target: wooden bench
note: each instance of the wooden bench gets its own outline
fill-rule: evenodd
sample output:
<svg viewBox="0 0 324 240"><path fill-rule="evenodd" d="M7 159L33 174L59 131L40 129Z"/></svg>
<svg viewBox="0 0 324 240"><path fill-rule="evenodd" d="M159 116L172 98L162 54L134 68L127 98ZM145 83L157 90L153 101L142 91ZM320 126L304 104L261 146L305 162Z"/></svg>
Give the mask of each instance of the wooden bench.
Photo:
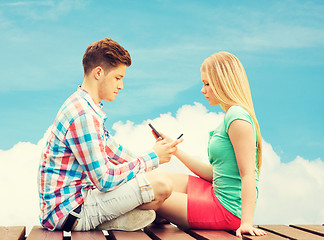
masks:
<svg viewBox="0 0 324 240"><path fill-rule="evenodd" d="M129 232L117 231L99 231L77 232L48 231L39 226L34 226L27 237L26 235L26 228L23 226L0 227L0 240L58 240L104 240L151 240L149 239L158 240L171 240L175 239L188 240L186 239L209 240L218 239L227 240L238 239L233 232L210 230L191 230L181 229L171 224L166 224L162 225L151 225L147 227L142 231ZM279 240L286 239L315 240L319 239L324 240L324 225L258 225L257 227L266 231L267 235L261 237L257 237L248 235L244 235L243 239L256 240Z"/></svg>

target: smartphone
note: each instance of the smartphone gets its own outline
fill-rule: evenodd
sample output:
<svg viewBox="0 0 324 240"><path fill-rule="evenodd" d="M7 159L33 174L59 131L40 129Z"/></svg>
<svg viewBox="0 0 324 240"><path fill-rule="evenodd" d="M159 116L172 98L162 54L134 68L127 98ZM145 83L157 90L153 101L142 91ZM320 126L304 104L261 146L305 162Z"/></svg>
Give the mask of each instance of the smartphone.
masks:
<svg viewBox="0 0 324 240"><path fill-rule="evenodd" d="M163 138L159 133L152 125L153 124L148 123L150 124L148 124L156 135L157 136L161 138L162 140Z"/></svg>
<svg viewBox="0 0 324 240"><path fill-rule="evenodd" d="M156 135L162 139L164 138L159 134L159 132L151 125L153 124L148 123L150 124L148 124ZM183 135L182 133L177 139L180 139Z"/></svg>
<svg viewBox="0 0 324 240"><path fill-rule="evenodd" d="M182 133L177 139L180 139L183 135Z"/></svg>

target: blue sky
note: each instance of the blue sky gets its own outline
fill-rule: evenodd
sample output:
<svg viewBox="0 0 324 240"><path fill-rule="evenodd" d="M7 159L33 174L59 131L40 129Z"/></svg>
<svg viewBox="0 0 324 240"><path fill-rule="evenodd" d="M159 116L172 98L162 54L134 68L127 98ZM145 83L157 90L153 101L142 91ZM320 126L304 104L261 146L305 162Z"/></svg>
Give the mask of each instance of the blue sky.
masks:
<svg viewBox="0 0 324 240"><path fill-rule="evenodd" d="M116 40L130 52L133 63L126 73L124 88L113 103L105 103L104 108L109 118L106 125L109 129L117 121L125 122L129 120L137 124L148 119L153 119L168 111L174 115L181 106L199 101L211 111L218 112L222 111L219 107L209 106L204 97L200 92L201 87L199 67L203 60L211 54L218 51L228 51L236 55L242 62L249 79L256 111L261 127L263 138L273 146L283 162L289 162L299 156L309 160L319 158L324 159L324 141L323 137L324 101L324 5L324 1L260 1L131 1L91 1L81 0L51 1L0 1L0 29L1 35L0 73L0 150L8 150L19 142L28 142L37 143L52 123L59 108L67 97L74 92L83 79L83 73L81 61L83 53L90 43L106 37Z"/></svg>

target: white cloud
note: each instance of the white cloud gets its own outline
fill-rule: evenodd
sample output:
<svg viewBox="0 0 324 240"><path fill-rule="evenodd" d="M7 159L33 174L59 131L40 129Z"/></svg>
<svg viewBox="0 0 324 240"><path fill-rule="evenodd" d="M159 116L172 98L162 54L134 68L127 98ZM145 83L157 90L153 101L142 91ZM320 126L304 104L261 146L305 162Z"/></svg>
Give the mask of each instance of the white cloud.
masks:
<svg viewBox="0 0 324 240"><path fill-rule="evenodd" d="M309 224L315 223L320 225L324 218L324 210L323 206L324 198L324 162L319 159L311 161L306 160L298 155L294 161L287 163L281 163L280 158L273 150L269 143L264 142L263 146L264 152L264 163L262 169L260 180L260 196L256 214L256 222L261 223L288 224L286 223Z"/></svg>
<svg viewBox="0 0 324 240"><path fill-rule="evenodd" d="M312 161L306 160L298 156L294 161L287 163L281 163L280 158L274 151L269 143L264 141L263 148L263 164L261 172L259 188L260 192L255 215L255 223L259 224L290 224L294 223L311 224L321 224L324 218L324 209L320 207L324 201L324 162L319 159ZM184 133L184 141L181 145L181 148L202 161L207 161L207 146L208 132L212 130L223 119L223 113L216 114L207 111L205 107L197 103L193 106L184 106L178 110L176 117L170 114L164 114L152 121L154 126L162 132L176 138L180 133ZM115 124L113 127L116 132L116 139L131 150L139 153L145 150L149 146L153 145L153 139L146 121L141 124L135 126L131 121L124 124L120 122ZM189 172L175 157L170 163L160 166L167 171ZM143 145L137 145L141 141Z"/></svg>
<svg viewBox="0 0 324 240"><path fill-rule="evenodd" d="M321 224L324 217L324 209L320 207L324 201L323 187L324 183L324 162L319 159L312 161L306 160L299 156L293 161L285 164L280 162L280 158L273 150L269 143L264 142L263 164L260 181L260 194L255 216L255 224L290 224L294 223L311 224ZM45 143L45 136L37 144L25 143L18 143L11 149L7 151L0 150L0 181L2 185L2 193L7 193L1 198L0 213L0 225L26 225L29 232L33 225L39 225L38 218L39 207L38 209L37 176L38 164L41 150ZM120 122L113 125L113 129L117 131L114 138L135 153L140 153L152 148L154 141L147 123L151 121L157 129L172 137L177 137L180 133L184 133L184 141L180 147L202 161L207 161L207 148L208 134L222 119L225 114L208 112L203 105L197 103L193 105L186 105L180 108L174 117L171 113L163 114L155 119L145 121L140 124L136 125L129 121L124 124ZM161 166L164 170L189 173L182 164L174 158L170 163Z"/></svg>
<svg viewBox="0 0 324 240"><path fill-rule="evenodd" d="M45 143L45 138L42 138L36 145L28 142L19 142L11 149L7 151L0 150L0 168L1 196L0 213L1 211L0 220L0 226L20 225L27 226L30 232L32 225L39 225L38 216L39 210L37 186L37 172L41 149Z"/></svg>

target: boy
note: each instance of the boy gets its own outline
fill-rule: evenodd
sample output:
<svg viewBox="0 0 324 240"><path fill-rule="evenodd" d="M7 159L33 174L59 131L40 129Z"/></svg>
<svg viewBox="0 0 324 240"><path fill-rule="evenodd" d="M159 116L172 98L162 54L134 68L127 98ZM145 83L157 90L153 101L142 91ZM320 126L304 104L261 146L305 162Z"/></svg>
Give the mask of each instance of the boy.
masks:
<svg viewBox="0 0 324 240"><path fill-rule="evenodd" d="M142 156L135 157L120 145L113 141L105 128L104 123L107 117L102 109L102 100L109 101L114 101L119 91L123 89L123 79L127 67L131 65L131 59L129 53L115 41L106 38L91 44L87 49L83 57L84 79L82 85L78 87L77 91L68 98L58 112L45 148L42 153L39 167L38 180L41 213L40 218L41 224L49 230L80 231L85 231L97 228L106 230L115 229L130 231L143 228L154 220L156 212L148 209L156 209L170 196L172 187L170 182L166 181L161 172L150 172L160 164L170 161L171 156L176 150L176 145L183 140L178 140L168 143L160 139L155 143L151 152Z"/></svg>

